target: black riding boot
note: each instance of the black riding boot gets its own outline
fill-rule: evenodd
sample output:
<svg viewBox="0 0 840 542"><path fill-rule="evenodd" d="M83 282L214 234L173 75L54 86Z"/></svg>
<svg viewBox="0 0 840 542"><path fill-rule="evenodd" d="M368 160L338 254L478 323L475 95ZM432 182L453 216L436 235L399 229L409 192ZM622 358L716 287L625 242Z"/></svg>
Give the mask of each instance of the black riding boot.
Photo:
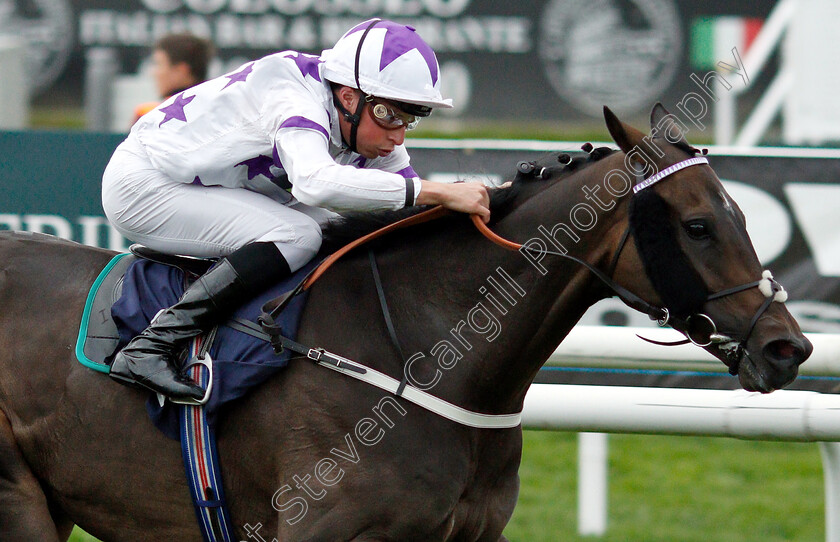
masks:
<svg viewBox="0 0 840 542"><path fill-rule="evenodd" d="M237 307L290 273L288 264L273 243L253 243L223 259L188 288L176 305L160 312L146 329L115 356L110 373L111 377L120 382L139 385L173 399L201 399L205 392L181 371L181 355L189 340L208 330L228 317Z"/></svg>

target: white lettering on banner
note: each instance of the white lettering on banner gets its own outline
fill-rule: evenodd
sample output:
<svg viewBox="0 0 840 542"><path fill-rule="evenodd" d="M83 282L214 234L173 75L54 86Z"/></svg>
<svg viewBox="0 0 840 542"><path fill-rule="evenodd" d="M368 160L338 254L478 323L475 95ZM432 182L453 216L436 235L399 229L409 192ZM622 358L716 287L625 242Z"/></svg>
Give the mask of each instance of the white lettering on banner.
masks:
<svg viewBox="0 0 840 542"><path fill-rule="evenodd" d="M231 0L231 11L238 13L249 14L258 14L265 13L268 8L267 0Z"/></svg>
<svg viewBox="0 0 840 542"><path fill-rule="evenodd" d="M72 239L72 228L70 222L61 216L55 215L40 215L30 214L22 217L27 231L49 234L68 239Z"/></svg>
<svg viewBox="0 0 840 542"><path fill-rule="evenodd" d="M121 12L114 10L96 9L82 12L79 18L79 41L85 46L147 46L162 34L186 31L209 38L221 49L236 48L315 50L332 46L347 29L358 23L358 17L327 17L320 19L307 16L290 16L286 14L222 13L197 13ZM466 16L461 18L445 19L422 17L400 20L416 28L418 32L438 53L484 51L495 53L521 54L530 51L533 46L530 36L532 23L527 17L483 16Z"/></svg>
<svg viewBox="0 0 840 542"><path fill-rule="evenodd" d="M837 210L837 203L840 199L840 186L808 183L788 183L783 188L811 251L820 276L840 276L840 214Z"/></svg>
<svg viewBox="0 0 840 542"><path fill-rule="evenodd" d="M142 0L143 7L157 13L171 13L184 7L196 13L213 14L226 9L230 12L241 14L264 14L272 10L284 15L298 15L308 11L323 15L334 15L345 14L366 17L376 14L383 14L387 16L413 16L425 12L433 16L447 18L463 13L472 0Z"/></svg>
<svg viewBox="0 0 840 542"><path fill-rule="evenodd" d="M310 18L302 17L294 20L290 28L286 30L286 22L282 17L274 15L241 18L234 15L221 15L215 21L214 43L220 48L231 47L277 48L310 49L316 45L314 32Z"/></svg>
<svg viewBox="0 0 840 542"><path fill-rule="evenodd" d="M108 223L107 219L101 216L79 216L76 221L77 228L67 219L59 215L51 214L0 214L0 230L26 231L46 234L80 242L86 245L104 248L120 252L125 252L130 244L121 234ZM74 231L80 232L79 236L74 235Z"/></svg>
<svg viewBox="0 0 840 542"><path fill-rule="evenodd" d="M23 225L22 220L20 216L15 214L0 214L0 230L23 230Z"/></svg>
<svg viewBox="0 0 840 542"><path fill-rule="evenodd" d="M530 39L531 21L523 17L481 16L470 16L451 20L443 20L431 18L421 18L410 23L436 52L489 51L499 53L525 53L533 47Z"/></svg>
<svg viewBox="0 0 840 542"><path fill-rule="evenodd" d="M227 3L227 0L187 0L187 5L194 11L204 14L210 14L219 11L225 7Z"/></svg>
<svg viewBox="0 0 840 542"><path fill-rule="evenodd" d="M143 4L146 8L155 12L164 13L172 12L178 9L183 5L181 0L142 0Z"/></svg>
<svg viewBox="0 0 840 542"><path fill-rule="evenodd" d="M81 228L81 234L80 242L86 245L101 247L120 252L126 251L131 242L126 239L109 223L105 217L99 216L79 216L77 222Z"/></svg>
<svg viewBox="0 0 840 542"><path fill-rule="evenodd" d="M86 45L114 45L147 46L159 36L169 33L189 32L201 36L209 37L214 34L210 19L196 14L172 15L155 15L144 12L122 13L111 10L88 10L81 15L79 21L79 41Z"/></svg>

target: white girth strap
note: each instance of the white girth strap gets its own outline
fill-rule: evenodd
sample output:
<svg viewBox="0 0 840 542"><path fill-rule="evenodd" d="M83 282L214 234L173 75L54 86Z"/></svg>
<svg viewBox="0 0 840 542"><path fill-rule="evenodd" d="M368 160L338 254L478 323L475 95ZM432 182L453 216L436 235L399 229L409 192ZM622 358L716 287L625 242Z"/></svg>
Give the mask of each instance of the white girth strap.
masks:
<svg viewBox="0 0 840 542"><path fill-rule="evenodd" d="M501 429L518 427L521 423L522 412L500 415L484 414L468 410L441 399L412 386L406 386L401 397L423 408L460 424L477 428L488 428ZM399 381L375 370L346 359L347 364L366 369L364 374L319 361L319 365L341 373L345 375L368 383L395 395L400 385Z"/></svg>

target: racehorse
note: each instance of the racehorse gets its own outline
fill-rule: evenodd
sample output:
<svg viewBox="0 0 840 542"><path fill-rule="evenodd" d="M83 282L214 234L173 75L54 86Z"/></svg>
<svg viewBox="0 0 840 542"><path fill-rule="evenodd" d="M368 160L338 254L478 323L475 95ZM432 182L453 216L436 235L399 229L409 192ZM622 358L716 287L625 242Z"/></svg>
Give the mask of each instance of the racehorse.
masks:
<svg viewBox="0 0 840 542"><path fill-rule="evenodd" d="M526 246L520 251L503 250L483 238L462 214L396 232L376 242L374 254L401 356L386 329L368 253L357 249L338 262L311 287L297 338L366 365L463 408L492 416L520 412L527 390L541 366L592 303L615 293L675 327L727 364L745 389L769 392L789 384L813 349L783 304L782 289L762 269L747 234L744 217L703 159L682 167L697 154L679 134L679 121L657 104L651 116L652 135L646 136L605 110L607 126L620 151L594 153L584 162L553 159L522 167L512 186L494 193L492 231ZM219 421L218 437L223 477L238 540L329 541L499 541L516 504L522 428L486 429L457 423L366 384L297 359L228 409ZM65 541L75 523L103 541L201 540L176 443L153 427L144 410L145 393L116 384L75 362L73 352L82 307L92 282L114 253L46 236L5 232L0 237L0 524L3 541ZM629 184L664 172L668 175L635 194Z"/></svg>

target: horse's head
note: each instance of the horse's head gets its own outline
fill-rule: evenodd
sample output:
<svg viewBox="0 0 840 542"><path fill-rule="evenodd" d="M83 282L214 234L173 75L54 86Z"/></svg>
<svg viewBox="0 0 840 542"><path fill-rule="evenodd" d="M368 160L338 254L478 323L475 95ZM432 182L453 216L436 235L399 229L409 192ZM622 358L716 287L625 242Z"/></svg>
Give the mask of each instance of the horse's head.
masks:
<svg viewBox="0 0 840 542"><path fill-rule="evenodd" d="M657 103L651 115L651 134L647 136L620 121L609 109L605 108L605 118L611 135L623 152L625 169L636 176L634 191L630 196L628 233L633 242L616 249L625 253L617 262L615 279L643 298L667 310L669 324L724 362L746 390L767 392L784 387L795 379L799 367L812 353L812 346L783 304L788 294L761 266L745 227L745 216L726 191L712 169L684 139L677 119Z"/></svg>

